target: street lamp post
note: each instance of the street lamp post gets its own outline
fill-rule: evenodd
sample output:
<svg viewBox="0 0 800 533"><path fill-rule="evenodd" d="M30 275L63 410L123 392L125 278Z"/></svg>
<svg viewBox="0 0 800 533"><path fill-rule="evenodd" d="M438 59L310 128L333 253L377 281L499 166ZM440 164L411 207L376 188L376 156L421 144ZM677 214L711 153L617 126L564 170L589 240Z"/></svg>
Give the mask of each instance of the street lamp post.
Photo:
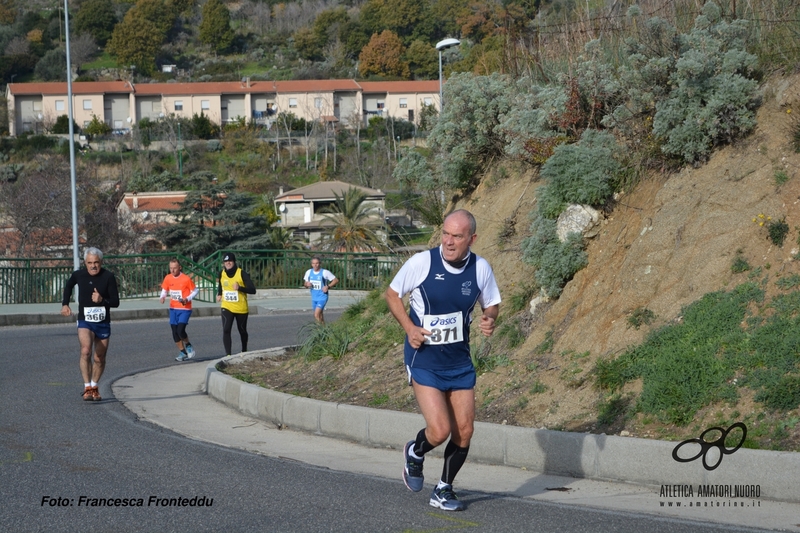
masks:
<svg viewBox="0 0 800 533"><path fill-rule="evenodd" d="M443 96L442 81L443 77L442 70L442 52L447 49L451 47L456 46L460 44L460 40L453 38L449 38L441 41L436 44L436 48L438 52L439 60L439 85L440 107L440 114L442 111L444 106L443 103Z"/></svg>
<svg viewBox="0 0 800 533"><path fill-rule="evenodd" d="M181 132L181 128L180 119L178 119L178 125L177 123L178 133L178 144L179 166L179 176L182 181L182 153Z"/></svg>
<svg viewBox="0 0 800 533"><path fill-rule="evenodd" d="M67 86L69 147L70 161L70 178L72 222L73 264L75 270L80 268L78 224L77 198L76 169L74 137L74 123L73 100L69 22L68 0L64 0L64 22L66 49L66 74ZM76 292L76 303L79 298Z"/></svg>

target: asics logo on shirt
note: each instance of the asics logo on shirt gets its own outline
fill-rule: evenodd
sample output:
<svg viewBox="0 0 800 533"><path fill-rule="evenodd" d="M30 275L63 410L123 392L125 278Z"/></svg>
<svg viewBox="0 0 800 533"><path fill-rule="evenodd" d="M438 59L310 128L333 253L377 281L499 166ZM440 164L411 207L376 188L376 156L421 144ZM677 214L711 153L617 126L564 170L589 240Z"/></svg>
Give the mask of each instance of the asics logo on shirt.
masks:
<svg viewBox="0 0 800 533"><path fill-rule="evenodd" d="M457 322L457 317L453 317L445 318L435 317L430 324L432 328L438 325L443 326L453 324Z"/></svg>

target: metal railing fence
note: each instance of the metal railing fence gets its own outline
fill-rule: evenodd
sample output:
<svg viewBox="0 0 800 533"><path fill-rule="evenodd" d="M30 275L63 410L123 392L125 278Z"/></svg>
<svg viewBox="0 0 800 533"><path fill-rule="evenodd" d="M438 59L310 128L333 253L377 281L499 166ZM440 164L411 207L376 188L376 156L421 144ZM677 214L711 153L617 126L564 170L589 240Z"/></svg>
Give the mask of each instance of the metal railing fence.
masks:
<svg viewBox="0 0 800 533"><path fill-rule="evenodd" d="M380 286L391 277L404 259L398 256L363 253L320 253L303 250L231 250L236 254L238 265L249 273L257 289L270 289L301 288L312 257L320 256L324 267L331 271L340 281L336 289L371 290ZM181 261L184 272L192 278L200 290L197 300L211 302L216 300L217 280L222 268L222 252L217 252L197 263L186 257L170 253L160 253L129 255L105 255L102 265L116 275L121 298L128 299L158 297L163 279L169 271L168 265L171 258L176 257ZM0 304L43 303L57 303L61 301L65 285L73 270L72 258L5 258L0 261Z"/></svg>
<svg viewBox="0 0 800 533"><path fill-rule="evenodd" d="M322 267L330 271L340 280L337 289L358 290L370 290L374 289L390 278L404 259L395 255L383 255L371 253L327 253L304 250L229 250L236 254L237 264L249 274L257 288L303 288L303 276L310 267L311 257L320 257ZM216 276L221 269L223 252L217 252L199 262L203 267L214 271Z"/></svg>

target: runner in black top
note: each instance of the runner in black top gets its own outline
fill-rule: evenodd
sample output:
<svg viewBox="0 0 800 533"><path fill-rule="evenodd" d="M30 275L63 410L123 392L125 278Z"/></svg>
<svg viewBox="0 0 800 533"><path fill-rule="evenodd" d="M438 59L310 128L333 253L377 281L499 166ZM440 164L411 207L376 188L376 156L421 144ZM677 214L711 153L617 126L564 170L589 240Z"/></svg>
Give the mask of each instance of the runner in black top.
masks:
<svg viewBox="0 0 800 533"><path fill-rule="evenodd" d="M73 314L69 305L74 286L78 285L78 313L77 318L78 336L81 350L80 355L80 368L84 381L83 399L89 401L100 401L98 382L104 370L110 335L110 308L117 308L120 303L117 283L114 274L102 268L103 252L93 247L85 250L84 261L86 268L74 271L64 289L61 314L68 317ZM94 358L91 357L94 347Z"/></svg>

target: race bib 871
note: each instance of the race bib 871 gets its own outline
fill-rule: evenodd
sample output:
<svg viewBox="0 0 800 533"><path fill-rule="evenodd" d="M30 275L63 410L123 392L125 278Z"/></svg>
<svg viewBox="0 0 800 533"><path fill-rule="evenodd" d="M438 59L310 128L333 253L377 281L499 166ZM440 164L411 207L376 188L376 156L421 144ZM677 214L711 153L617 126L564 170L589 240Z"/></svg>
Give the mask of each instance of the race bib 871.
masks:
<svg viewBox="0 0 800 533"><path fill-rule="evenodd" d="M422 327L431 332L431 335L426 337L425 344L432 345L442 345L464 341L463 320L463 316L461 311L444 315L423 315Z"/></svg>

